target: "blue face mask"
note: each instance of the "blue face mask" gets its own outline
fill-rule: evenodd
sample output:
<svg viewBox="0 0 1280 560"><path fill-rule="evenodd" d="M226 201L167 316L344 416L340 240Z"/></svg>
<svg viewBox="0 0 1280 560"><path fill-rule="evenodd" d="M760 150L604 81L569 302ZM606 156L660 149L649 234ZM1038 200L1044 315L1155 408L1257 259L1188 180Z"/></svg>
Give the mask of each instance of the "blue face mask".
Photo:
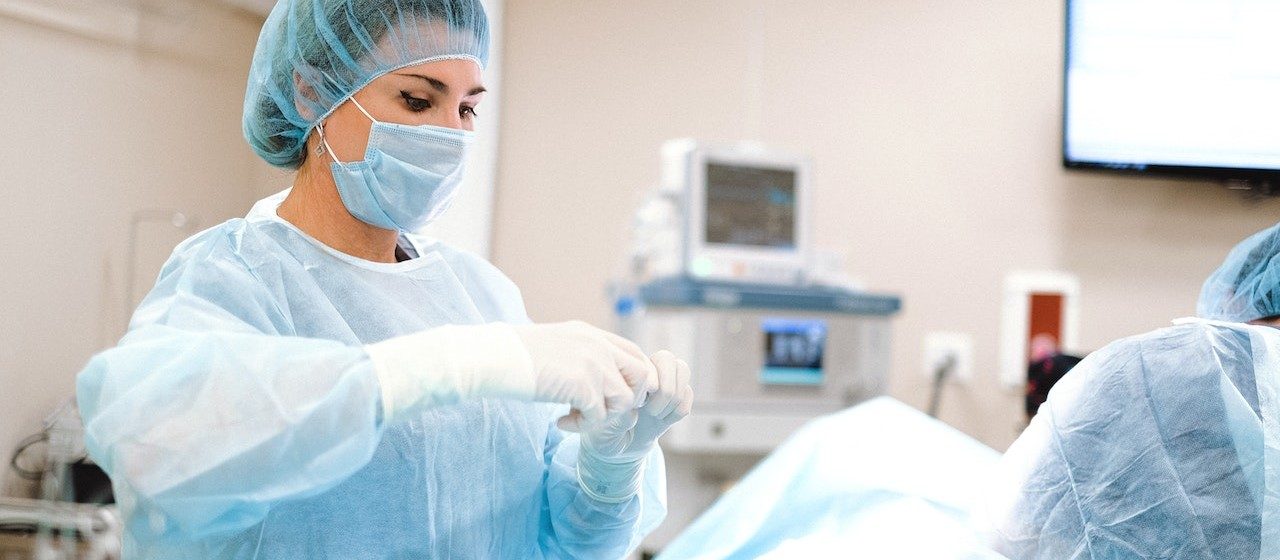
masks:
<svg viewBox="0 0 1280 560"><path fill-rule="evenodd" d="M339 162L325 139L322 125L317 125L323 146L334 160L331 169L340 196L348 211L363 222L384 229L407 231L419 230L447 210L457 194L464 172L466 158L475 136L469 131L427 125L415 126L378 122L352 97L351 102L372 121L364 160L355 162Z"/></svg>

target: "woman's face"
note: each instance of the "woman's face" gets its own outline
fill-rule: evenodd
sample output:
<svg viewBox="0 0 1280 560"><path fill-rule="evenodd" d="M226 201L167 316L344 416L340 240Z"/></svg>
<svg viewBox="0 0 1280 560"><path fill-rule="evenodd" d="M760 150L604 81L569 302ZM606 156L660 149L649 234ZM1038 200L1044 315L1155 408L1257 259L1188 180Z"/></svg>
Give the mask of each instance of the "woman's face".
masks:
<svg viewBox="0 0 1280 560"><path fill-rule="evenodd" d="M480 67L473 60L451 59L430 62L404 68L381 76L360 90L353 96L373 118L381 122L409 125L431 125L456 129L474 130L476 111L485 91ZM347 102L341 105L324 120L324 136L339 160L343 162L363 160L372 123L353 103Z"/></svg>

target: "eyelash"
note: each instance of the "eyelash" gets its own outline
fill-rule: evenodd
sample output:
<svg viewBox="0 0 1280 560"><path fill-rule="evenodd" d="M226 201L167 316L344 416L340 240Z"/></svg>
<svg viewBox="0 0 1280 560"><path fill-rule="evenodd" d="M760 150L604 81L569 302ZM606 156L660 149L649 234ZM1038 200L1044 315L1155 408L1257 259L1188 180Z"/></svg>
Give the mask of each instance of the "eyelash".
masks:
<svg viewBox="0 0 1280 560"><path fill-rule="evenodd" d="M400 91L401 95L407 106L412 112L422 112L432 107L429 100L414 97L405 91ZM473 106L462 106L460 110L461 115L465 117L469 114L470 118L478 118L478 114Z"/></svg>
<svg viewBox="0 0 1280 560"><path fill-rule="evenodd" d="M409 109L414 112L423 112L431 107L429 100L422 99L414 97L407 92L401 91L401 95Z"/></svg>

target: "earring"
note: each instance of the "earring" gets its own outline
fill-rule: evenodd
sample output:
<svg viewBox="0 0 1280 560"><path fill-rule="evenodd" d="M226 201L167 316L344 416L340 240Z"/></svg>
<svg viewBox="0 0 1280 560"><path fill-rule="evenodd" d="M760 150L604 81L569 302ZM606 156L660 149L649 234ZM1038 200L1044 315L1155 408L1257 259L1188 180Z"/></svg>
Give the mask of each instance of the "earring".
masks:
<svg viewBox="0 0 1280 560"><path fill-rule="evenodd" d="M325 150L324 141L324 136L323 125L317 122L316 129L318 134L321 141L317 143L315 150L315 154L319 155L323 154Z"/></svg>

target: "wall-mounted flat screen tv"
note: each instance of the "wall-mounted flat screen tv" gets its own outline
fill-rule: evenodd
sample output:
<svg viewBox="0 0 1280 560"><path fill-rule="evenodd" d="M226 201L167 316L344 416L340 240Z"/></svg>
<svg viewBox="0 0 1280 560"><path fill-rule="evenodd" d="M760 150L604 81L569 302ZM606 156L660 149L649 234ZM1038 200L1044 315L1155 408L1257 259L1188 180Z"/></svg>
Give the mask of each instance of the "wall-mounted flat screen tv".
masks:
<svg viewBox="0 0 1280 560"><path fill-rule="evenodd" d="M1280 0L1066 0L1066 49L1063 133L1063 162L1069 168L1093 168L1262 182L1273 185L1280 182Z"/></svg>

